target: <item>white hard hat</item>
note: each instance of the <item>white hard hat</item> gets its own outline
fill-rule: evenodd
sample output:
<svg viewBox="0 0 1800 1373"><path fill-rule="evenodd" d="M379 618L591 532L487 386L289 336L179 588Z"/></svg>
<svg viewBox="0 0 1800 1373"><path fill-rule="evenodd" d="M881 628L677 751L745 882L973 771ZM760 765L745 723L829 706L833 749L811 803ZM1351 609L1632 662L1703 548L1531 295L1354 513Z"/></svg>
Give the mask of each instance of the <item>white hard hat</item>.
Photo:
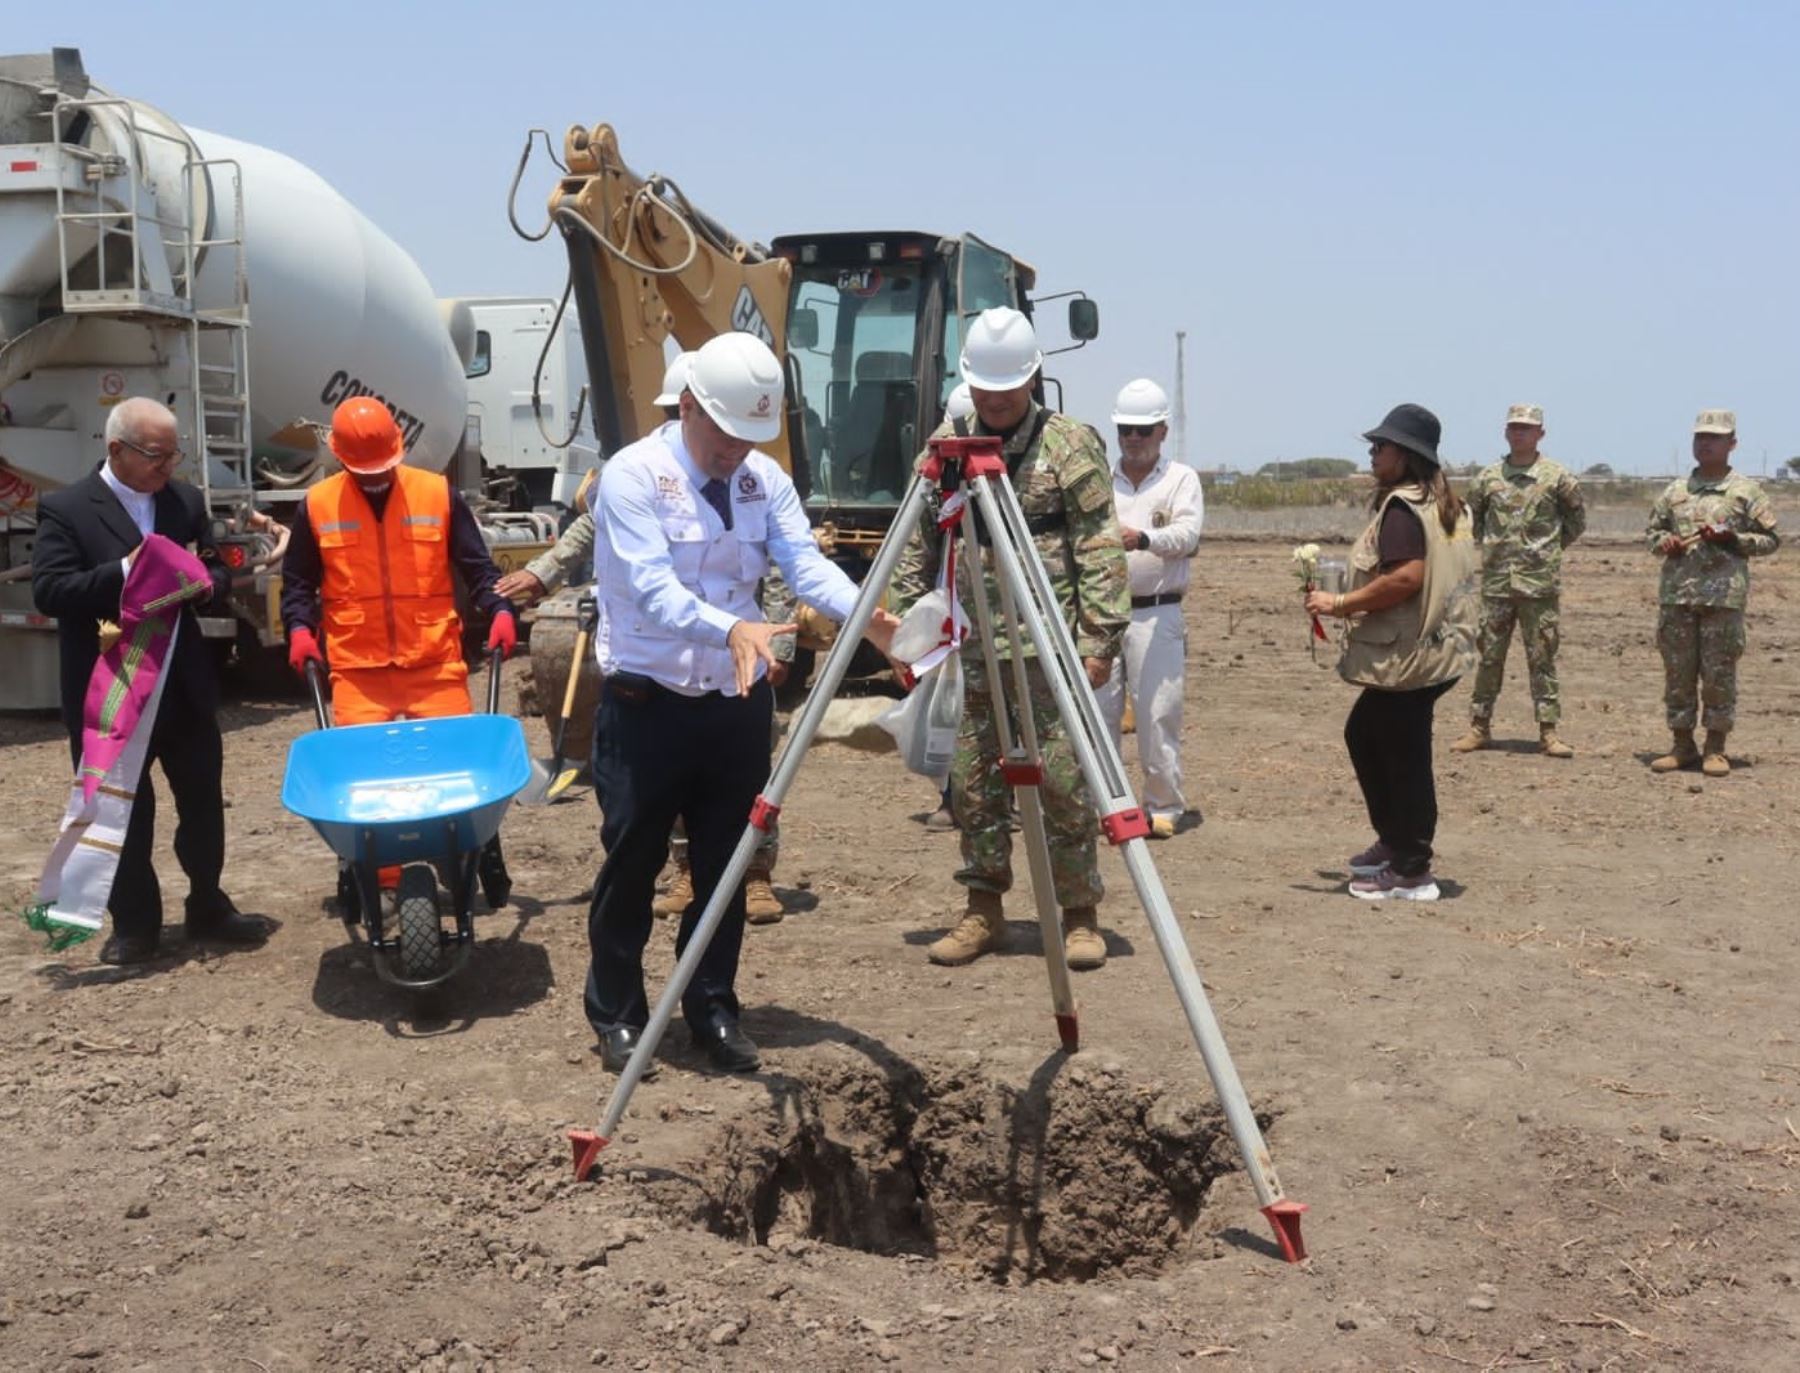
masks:
<svg viewBox="0 0 1800 1373"><path fill-rule="evenodd" d="M668 365L663 376L660 393L652 403L660 407L679 405L680 394L687 386L689 370L695 352L685 351L678 354Z"/></svg>
<svg viewBox="0 0 1800 1373"><path fill-rule="evenodd" d="M952 391L946 403L945 418L951 421L967 417L975 411L968 383L960 383Z"/></svg>
<svg viewBox="0 0 1800 1373"><path fill-rule="evenodd" d="M1117 394L1112 420L1115 425L1153 425L1167 422L1170 411L1168 398L1162 387L1149 379L1139 378L1127 383Z"/></svg>
<svg viewBox="0 0 1800 1373"><path fill-rule="evenodd" d="M685 385L706 414L730 437L751 442L766 442L780 435L783 372L772 350L756 336L742 332L729 332L714 337L693 354Z"/></svg>
<svg viewBox="0 0 1800 1373"><path fill-rule="evenodd" d="M970 388L996 392L1012 390L1029 383L1042 365L1043 356L1031 324L1020 311L1004 307L983 310L969 327L960 358L960 373Z"/></svg>

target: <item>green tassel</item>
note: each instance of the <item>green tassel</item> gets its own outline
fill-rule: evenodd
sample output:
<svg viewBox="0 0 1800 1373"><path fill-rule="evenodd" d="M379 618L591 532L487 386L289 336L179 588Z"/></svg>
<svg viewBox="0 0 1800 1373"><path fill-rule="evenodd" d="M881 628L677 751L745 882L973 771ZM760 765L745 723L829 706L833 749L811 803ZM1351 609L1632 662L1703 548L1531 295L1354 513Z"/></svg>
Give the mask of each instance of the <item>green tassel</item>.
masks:
<svg viewBox="0 0 1800 1373"><path fill-rule="evenodd" d="M24 909L22 916L28 928L46 934L50 952L61 952L92 937L95 932L81 927L62 924L49 920L47 904L40 903Z"/></svg>

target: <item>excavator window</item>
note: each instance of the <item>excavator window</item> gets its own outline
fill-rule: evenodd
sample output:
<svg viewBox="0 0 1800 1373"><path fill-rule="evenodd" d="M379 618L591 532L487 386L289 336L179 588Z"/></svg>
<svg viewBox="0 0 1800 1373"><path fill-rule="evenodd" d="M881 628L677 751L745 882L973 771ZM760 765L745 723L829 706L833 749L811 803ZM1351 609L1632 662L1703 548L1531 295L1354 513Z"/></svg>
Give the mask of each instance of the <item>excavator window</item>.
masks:
<svg viewBox="0 0 1800 1373"><path fill-rule="evenodd" d="M909 472L916 435L917 387L913 362L923 296L923 263L868 264L853 265L815 263L798 266L789 317L801 309L811 311L819 323L816 347L794 347L790 355L798 360L801 408L805 417L815 505L890 505L899 498Z"/></svg>

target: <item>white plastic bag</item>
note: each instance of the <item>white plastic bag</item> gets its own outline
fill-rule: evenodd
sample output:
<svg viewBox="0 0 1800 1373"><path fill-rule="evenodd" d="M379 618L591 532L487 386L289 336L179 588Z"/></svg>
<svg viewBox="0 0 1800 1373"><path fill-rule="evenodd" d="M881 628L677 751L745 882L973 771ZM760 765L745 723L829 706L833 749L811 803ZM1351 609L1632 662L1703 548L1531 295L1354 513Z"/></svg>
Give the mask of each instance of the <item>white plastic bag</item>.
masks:
<svg viewBox="0 0 1800 1373"><path fill-rule="evenodd" d="M945 587L939 586L927 592L908 611L895 631L891 647L891 657L910 666L920 664L939 648L952 642L945 624L952 619L952 600ZM956 605L958 640L967 635L966 620L962 618L960 605Z"/></svg>
<svg viewBox="0 0 1800 1373"><path fill-rule="evenodd" d="M876 721L894 737L903 765L910 771L940 782L947 776L963 712L964 685L959 653L952 653L915 685L911 692Z"/></svg>

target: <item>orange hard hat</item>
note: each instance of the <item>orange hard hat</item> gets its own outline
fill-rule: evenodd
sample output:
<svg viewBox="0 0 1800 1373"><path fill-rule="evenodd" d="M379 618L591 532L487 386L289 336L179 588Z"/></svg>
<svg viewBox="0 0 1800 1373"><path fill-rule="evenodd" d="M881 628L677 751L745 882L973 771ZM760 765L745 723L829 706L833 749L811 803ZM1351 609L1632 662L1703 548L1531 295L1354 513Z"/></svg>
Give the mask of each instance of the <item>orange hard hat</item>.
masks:
<svg viewBox="0 0 1800 1373"><path fill-rule="evenodd" d="M405 455L405 446L400 430L387 406L373 397L361 396L343 401L334 411L329 439L329 447L346 469L365 475L374 475L390 470L400 464Z"/></svg>

